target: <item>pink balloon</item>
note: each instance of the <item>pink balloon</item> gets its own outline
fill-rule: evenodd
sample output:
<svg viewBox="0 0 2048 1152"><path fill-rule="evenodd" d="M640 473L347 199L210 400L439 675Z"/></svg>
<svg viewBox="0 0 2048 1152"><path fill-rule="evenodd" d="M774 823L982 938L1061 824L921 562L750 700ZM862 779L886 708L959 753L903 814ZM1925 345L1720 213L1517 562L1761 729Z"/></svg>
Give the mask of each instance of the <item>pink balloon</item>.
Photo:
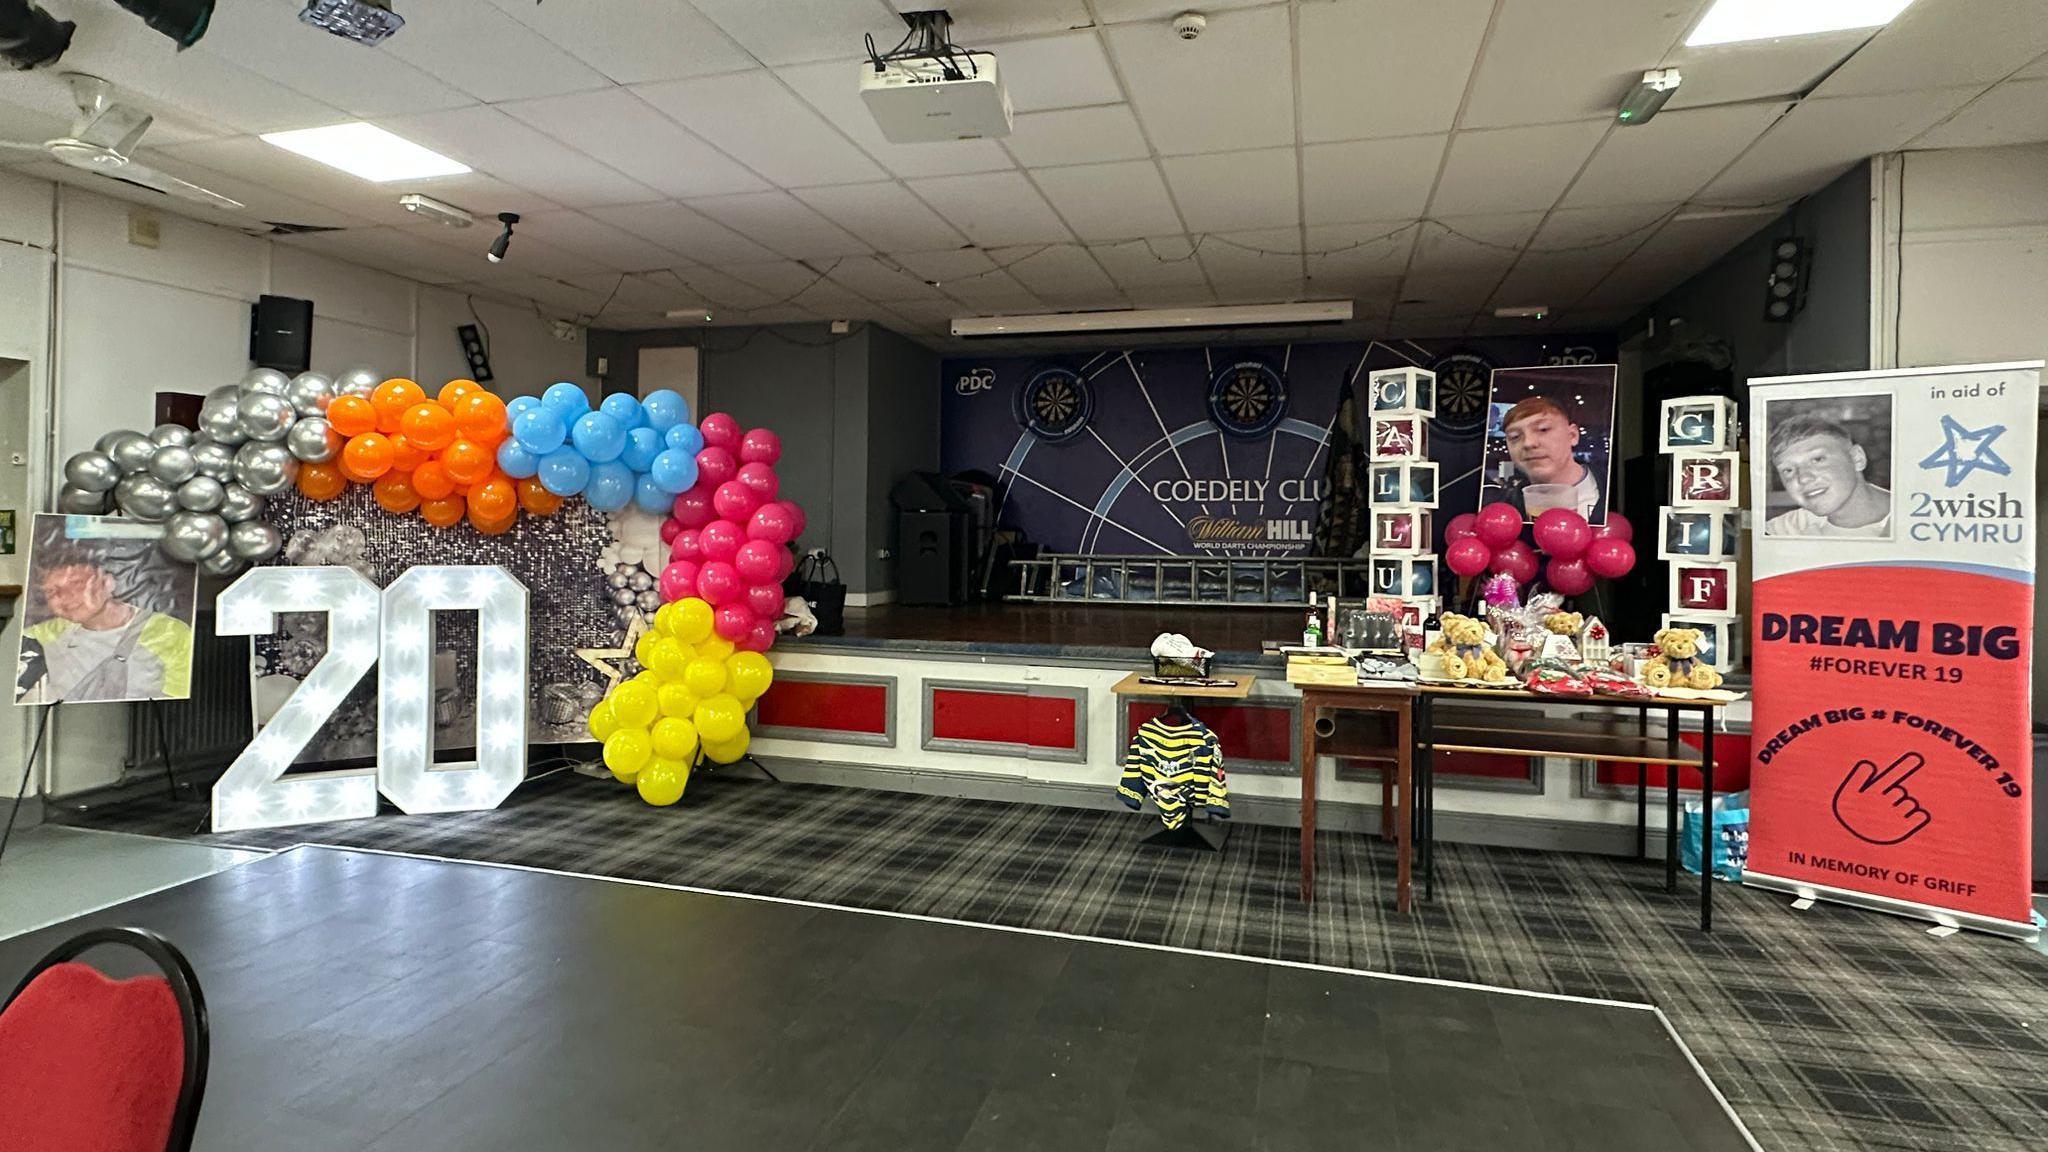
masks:
<svg viewBox="0 0 2048 1152"><path fill-rule="evenodd" d="M683 529L677 533L670 546L670 557L671 561L684 560L699 563L704 559L700 541L700 529Z"/></svg>
<svg viewBox="0 0 2048 1152"><path fill-rule="evenodd" d="M1628 519L1610 510L1605 524L1594 529L1594 539L1612 539L1628 542L1633 540L1633 525Z"/></svg>
<svg viewBox="0 0 2048 1152"><path fill-rule="evenodd" d="M782 613L786 600L782 586L777 583L763 583L750 586L746 590L744 598L746 604L756 617L771 620L778 618Z"/></svg>
<svg viewBox="0 0 2048 1152"><path fill-rule="evenodd" d="M1490 567L1493 572L1507 574L1518 584L1527 584L1535 578L1540 570L1540 561L1535 551L1522 541L1517 540L1506 547L1494 553Z"/></svg>
<svg viewBox="0 0 2048 1152"><path fill-rule="evenodd" d="M1555 560L1571 560L1581 557L1593 538L1591 529L1583 516L1574 510L1562 508L1552 508L1539 515L1535 520L1533 534L1537 546Z"/></svg>
<svg viewBox="0 0 2048 1152"><path fill-rule="evenodd" d="M1510 504L1496 501L1483 507L1476 515L1474 528L1478 539L1490 549L1504 547L1520 537L1523 521L1520 513Z"/></svg>
<svg viewBox="0 0 2048 1152"><path fill-rule="evenodd" d="M773 645L777 635L773 621L757 618L745 637L736 643L739 648L750 651L766 653Z"/></svg>
<svg viewBox="0 0 2048 1152"><path fill-rule="evenodd" d="M787 580L795 568L796 562L795 556L786 546L777 550L778 565L776 578L778 582Z"/></svg>
<svg viewBox="0 0 2048 1152"><path fill-rule="evenodd" d="M1551 590L1567 597L1582 595L1593 587L1593 578L1583 559L1574 558L1569 560L1552 559L1546 570L1546 580Z"/></svg>
<svg viewBox="0 0 2048 1152"><path fill-rule="evenodd" d="M745 539L744 533L737 524L729 520L720 519L712 522L699 531L698 542L704 559L731 563Z"/></svg>
<svg viewBox="0 0 2048 1152"><path fill-rule="evenodd" d="M791 539L797 539L801 537L807 525L807 517L801 505L792 500L784 499L779 501L789 512L795 521Z"/></svg>
<svg viewBox="0 0 2048 1152"><path fill-rule="evenodd" d="M720 485L713 495L713 506L722 518L744 524L764 501L759 494L744 483L735 479Z"/></svg>
<svg viewBox="0 0 2048 1152"><path fill-rule="evenodd" d="M1459 514L1450 519L1445 528L1444 537L1446 543L1460 539L1477 536L1478 515L1468 512Z"/></svg>
<svg viewBox="0 0 2048 1152"><path fill-rule="evenodd" d="M741 437L741 430L737 421L729 413L717 412L704 416L697 427L707 445L729 449L738 447Z"/></svg>
<svg viewBox="0 0 2048 1152"><path fill-rule="evenodd" d="M711 505L709 491L701 492L694 488L677 496L672 507L672 515L675 521L684 528L700 528L716 517Z"/></svg>
<svg viewBox="0 0 2048 1152"><path fill-rule="evenodd" d="M732 562L734 568L748 584L766 584L777 580L778 552L783 551L775 545L762 541L749 541L740 547Z"/></svg>
<svg viewBox="0 0 2048 1152"><path fill-rule="evenodd" d="M1445 562L1454 573L1462 577L1470 577L1484 570L1491 559L1491 551L1479 538L1468 537L1451 542L1445 550Z"/></svg>
<svg viewBox="0 0 2048 1152"><path fill-rule="evenodd" d="M743 594L744 582L730 563L715 560L704 563L698 572L696 594L715 607L733 602Z"/></svg>
<svg viewBox="0 0 2048 1152"><path fill-rule="evenodd" d="M779 489L779 480L774 470L769 464L760 462L750 462L741 465L736 475L738 481L757 493L764 502L776 499Z"/></svg>
<svg viewBox="0 0 2048 1152"><path fill-rule="evenodd" d="M684 529L680 523L671 517L664 519L660 527L660 534L663 544L671 544Z"/></svg>
<svg viewBox="0 0 2048 1152"><path fill-rule="evenodd" d="M722 447L706 447L697 454L696 460L699 471L698 485L710 491L733 479L737 474L738 465L731 452Z"/></svg>
<svg viewBox="0 0 2048 1152"><path fill-rule="evenodd" d="M659 579L661 599L666 603L688 598L696 594L700 568L697 563L687 560L675 560L665 567Z"/></svg>
<svg viewBox="0 0 2048 1152"><path fill-rule="evenodd" d="M1588 547L1583 557L1583 561L1592 574L1601 578L1614 579L1626 575L1634 566L1636 559L1635 551L1628 540L1609 537L1594 540Z"/></svg>
<svg viewBox="0 0 2048 1152"><path fill-rule="evenodd" d="M717 608L714 615L714 631L721 637L731 641L736 641L746 636L754 621L753 615L743 603L735 602L726 604Z"/></svg>
<svg viewBox="0 0 2048 1152"><path fill-rule="evenodd" d="M790 514L790 505L777 501L765 504L755 511L748 521L746 532L750 539L764 541L777 545L785 544L794 537L794 519Z"/></svg>
<svg viewBox="0 0 2048 1152"><path fill-rule="evenodd" d="M772 465L778 461L782 452L782 446L777 434L767 428L756 428L746 432L739 445L738 454L742 462Z"/></svg>

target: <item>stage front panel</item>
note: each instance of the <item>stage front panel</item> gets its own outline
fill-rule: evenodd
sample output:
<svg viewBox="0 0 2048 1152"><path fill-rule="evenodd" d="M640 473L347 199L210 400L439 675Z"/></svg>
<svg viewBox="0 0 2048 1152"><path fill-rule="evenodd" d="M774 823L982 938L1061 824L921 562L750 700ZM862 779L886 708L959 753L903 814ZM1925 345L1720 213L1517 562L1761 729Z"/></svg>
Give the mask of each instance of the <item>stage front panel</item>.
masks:
<svg viewBox="0 0 2048 1152"><path fill-rule="evenodd" d="M893 680L811 675L783 672L758 701L757 726L764 732L788 738L830 740L835 736L864 743L893 744Z"/></svg>
<svg viewBox="0 0 2048 1152"><path fill-rule="evenodd" d="M1282 704L1247 704L1190 707L1192 715L1216 733L1228 766L1246 763L1283 766L1293 770L1295 708ZM1157 702L1133 700L1126 704L1126 733L1135 732L1144 722L1164 713L1165 707Z"/></svg>
<svg viewBox="0 0 2048 1152"><path fill-rule="evenodd" d="M1077 726L1081 702L1073 696L1036 694L1018 690L979 690L954 687L934 687L929 691L929 730L933 740L962 744L1005 744L1068 752L1078 751Z"/></svg>

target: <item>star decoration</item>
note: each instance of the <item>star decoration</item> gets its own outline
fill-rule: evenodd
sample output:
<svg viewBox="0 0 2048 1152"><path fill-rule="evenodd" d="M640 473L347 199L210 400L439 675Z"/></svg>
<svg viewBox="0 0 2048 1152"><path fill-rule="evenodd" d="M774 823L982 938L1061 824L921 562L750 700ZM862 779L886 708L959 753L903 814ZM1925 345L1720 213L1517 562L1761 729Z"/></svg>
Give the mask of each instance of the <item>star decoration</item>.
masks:
<svg viewBox="0 0 2048 1152"><path fill-rule="evenodd" d="M1921 462L1922 469L1946 468L1945 485L1952 488L1959 484L1973 472L1980 469L1999 476L2011 476L2011 467L1992 448L1993 443L2007 430L2005 425L1992 425L1975 431L1967 429L1952 416L1943 414L1942 426L1945 437L1945 444ZM1967 455L1963 454L1965 446L1972 451Z"/></svg>
<svg viewBox="0 0 2048 1152"><path fill-rule="evenodd" d="M636 613L619 646L576 649L575 655L595 669L604 677L606 695L626 677L624 671L619 665L632 659L636 642L647 629L646 622Z"/></svg>

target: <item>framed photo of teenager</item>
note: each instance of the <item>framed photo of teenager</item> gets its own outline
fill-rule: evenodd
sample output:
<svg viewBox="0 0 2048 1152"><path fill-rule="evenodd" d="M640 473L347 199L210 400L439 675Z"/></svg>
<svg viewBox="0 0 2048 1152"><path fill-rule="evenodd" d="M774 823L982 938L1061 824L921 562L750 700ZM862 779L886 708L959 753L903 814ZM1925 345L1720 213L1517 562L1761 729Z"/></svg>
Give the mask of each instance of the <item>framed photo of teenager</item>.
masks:
<svg viewBox="0 0 2048 1152"><path fill-rule="evenodd" d="M15 690L16 705L101 703L189 697L196 609L196 567L171 560L159 546L162 526L123 518L39 513L33 516Z"/></svg>
<svg viewBox="0 0 2048 1152"><path fill-rule="evenodd" d="M1529 520L1552 508L1572 508L1596 526L1606 523L1617 381L1615 364L1496 369L1492 375L1481 475L1480 506L1503 501L1515 507Z"/></svg>
<svg viewBox="0 0 2048 1152"><path fill-rule="evenodd" d="M1771 537L1891 539L1893 510L1893 397L1887 393L1774 399L1765 403L1762 449L1766 454L1763 534Z"/></svg>

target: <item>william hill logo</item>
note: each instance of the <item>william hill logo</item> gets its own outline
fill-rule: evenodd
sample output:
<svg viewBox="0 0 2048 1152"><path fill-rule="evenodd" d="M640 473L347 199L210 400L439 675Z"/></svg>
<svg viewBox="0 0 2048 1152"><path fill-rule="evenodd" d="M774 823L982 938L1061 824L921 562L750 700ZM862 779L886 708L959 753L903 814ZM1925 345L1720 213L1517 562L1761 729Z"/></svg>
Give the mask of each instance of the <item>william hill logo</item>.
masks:
<svg viewBox="0 0 2048 1152"><path fill-rule="evenodd" d="M1196 516L1187 522L1187 531L1190 542L1198 547L1221 549L1304 543L1312 538L1312 520L1297 518L1287 518L1247 521L1228 516Z"/></svg>

